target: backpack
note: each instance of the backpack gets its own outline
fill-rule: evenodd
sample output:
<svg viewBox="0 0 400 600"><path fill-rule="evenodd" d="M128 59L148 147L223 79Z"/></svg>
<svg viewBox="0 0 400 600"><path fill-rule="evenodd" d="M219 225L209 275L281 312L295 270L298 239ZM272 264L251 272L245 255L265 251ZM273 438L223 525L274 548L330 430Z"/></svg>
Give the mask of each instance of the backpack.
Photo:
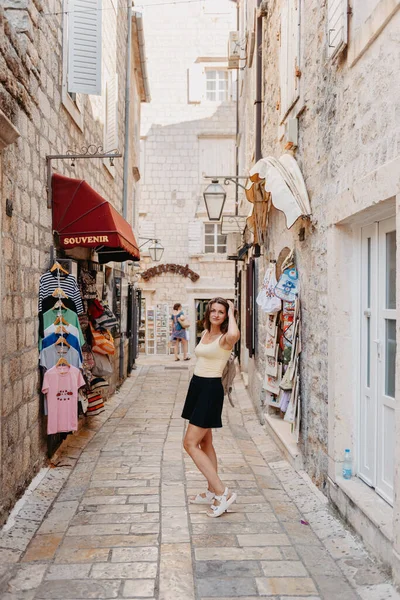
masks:
<svg viewBox="0 0 400 600"><path fill-rule="evenodd" d="M233 386L233 382L235 378L236 374L235 353L232 351L222 374L222 383L224 391L224 395L227 396L232 407L235 406L233 402L231 394Z"/></svg>

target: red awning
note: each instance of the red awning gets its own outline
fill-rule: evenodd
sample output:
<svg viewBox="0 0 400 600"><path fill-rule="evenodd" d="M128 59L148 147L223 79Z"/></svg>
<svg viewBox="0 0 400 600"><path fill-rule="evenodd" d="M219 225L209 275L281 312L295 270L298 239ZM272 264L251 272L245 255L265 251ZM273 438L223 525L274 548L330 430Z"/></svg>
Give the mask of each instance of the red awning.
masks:
<svg viewBox="0 0 400 600"><path fill-rule="evenodd" d="M111 261L140 260L140 253L131 227L127 221L117 212L115 208L83 180L69 178L58 174L52 174L52 195L53 229L59 236L59 243L62 248L69 249L76 247L87 247L96 249L101 264Z"/></svg>

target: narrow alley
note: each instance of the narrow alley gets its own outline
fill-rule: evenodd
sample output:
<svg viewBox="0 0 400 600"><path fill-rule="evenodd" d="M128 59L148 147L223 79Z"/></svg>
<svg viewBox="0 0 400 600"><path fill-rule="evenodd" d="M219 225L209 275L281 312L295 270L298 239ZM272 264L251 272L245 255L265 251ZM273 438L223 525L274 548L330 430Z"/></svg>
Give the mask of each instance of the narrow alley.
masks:
<svg viewBox="0 0 400 600"><path fill-rule="evenodd" d="M161 600L253 599L264 596L278 600L336 600L394 600L400 597L389 582L389 577L369 555L359 540L334 514L326 499L310 482L292 469L258 422L242 380L237 376L235 384L234 409L225 403L223 429L216 432L215 441L220 461L220 471L228 485L238 492L238 501L229 513L215 521L206 517L204 507L188 505L187 496L203 489L204 482L189 458L183 454L182 441L185 424L180 413L191 371L187 366L174 366L165 358L141 358L138 367L106 405L106 412L92 419L90 426L69 437L54 459L55 467L42 472L17 506L0 536L0 596L2 600L149 598Z"/></svg>

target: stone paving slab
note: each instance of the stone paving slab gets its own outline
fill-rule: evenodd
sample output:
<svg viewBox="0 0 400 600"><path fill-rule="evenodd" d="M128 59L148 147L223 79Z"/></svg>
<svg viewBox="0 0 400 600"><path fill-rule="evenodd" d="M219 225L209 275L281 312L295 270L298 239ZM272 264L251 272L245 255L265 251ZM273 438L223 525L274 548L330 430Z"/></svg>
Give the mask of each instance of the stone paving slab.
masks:
<svg viewBox="0 0 400 600"><path fill-rule="evenodd" d="M336 517L324 496L286 462L259 423L240 379L235 382L236 409L226 405L223 416L224 428L213 433L219 459L219 472L224 482L238 493L238 500L221 519L210 519L205 513L207 507L188 504L187 497L205 489L204 479L181 448L185 425L180 415L189 376L189 369L165 369L165 365L141 359L141 365L106 405L106 412L89 420L87 426L65 441L55 460L59 466L48 471L35 489L31 491L13 523L0 532L0 600L83 600L91 598L124 600L254 600L262 597L278 600L400 600L385 571L367 552L360 540Z"/></svg>

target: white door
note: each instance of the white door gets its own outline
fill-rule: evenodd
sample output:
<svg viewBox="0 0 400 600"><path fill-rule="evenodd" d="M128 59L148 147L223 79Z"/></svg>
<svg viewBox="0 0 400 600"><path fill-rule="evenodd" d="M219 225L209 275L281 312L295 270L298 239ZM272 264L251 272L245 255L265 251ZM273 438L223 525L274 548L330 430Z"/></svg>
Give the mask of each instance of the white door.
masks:
<svg viewBox="0 0 400 600"><path fill-rule="evenodd" d="M358 475L388 502L393 503L394 450L395 424L394 413L395 391L396 325L396 236L395 219L391 218L362 229L361 288L362 292L361 315L362 320L361 335L361 382L359 460Z"/></svg>

